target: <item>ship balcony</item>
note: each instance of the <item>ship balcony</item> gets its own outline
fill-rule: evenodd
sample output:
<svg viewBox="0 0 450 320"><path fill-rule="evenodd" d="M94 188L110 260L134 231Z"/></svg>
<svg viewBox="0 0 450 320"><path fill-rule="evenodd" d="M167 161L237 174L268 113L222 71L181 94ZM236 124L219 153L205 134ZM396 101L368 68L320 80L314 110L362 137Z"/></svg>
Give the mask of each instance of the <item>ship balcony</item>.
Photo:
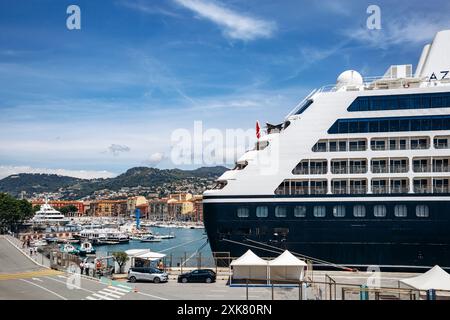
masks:
<svg viewBox="0 0 450 320"><path fill-rule="evenodd" d="M408 171L408 166L402 165L392 165L394 166L390 166L390 173L407 173Z"/></svg>
<svg viewBox="0 0 450 320"><path fill-rule="evenodd" d="M425 186L414 186L413 189L414 193L424 194L429 193L433 192L432 191L431 188L429 188Z"/></svg>
<svg viewBox="0 0 450 320"><path fill-rule="evenodd" d="M327 172L327 168L326 166L324 167L311 167L310 169L310 173L311 175L320 174L326 174Z"/></svg>
<svg viewBox="0 0 450 320"><path fill-rule="evenodd" d="M327 193L327 189L322 187L312 187L311 190L310 188L311 194L320 195L326 194Z"/></svg>
<svg viewBox="0 0 450 320"><path fill-rule="evenodd" d="M432 169L431 166L423 165L419 165L417 166L413 166L413 171L417 173L430 172L431 172Z"/></svg>
<svg viewBox="0 0 450 320"><path fill-rule="evenodd" d="M335 194L348 194L348 191L346 187L332 187L332 193Z"/></svg>
<svg viewBox="0 0 450 320"><path fill-rule="evenodd" d="M373 165L372 168L372 173L388 173L388 166L384 165Z"/></svg>
<svg viewBox="0 0 450 320"><path fill-rule="evenodd" d="M345 165L344 167L340 166L332 166L331 169L332 174L346 174L348 173L348 169Z"/></svg>
<svg viewBox="0 0 450 320"><path fill-rule="evenodd" d="M297 167L293 170L293 174L298 175L308 175L309 173L309 168L305 167Z"/></svg>
<svg viewBox="0 0 450 320"><path fill-rule="evenodd" d="M435 165L433 168L433 172L450 172L450 168L449 166L441 165Z"/></svg>
<svg viewBox="0 0 450 320"><path fill-rule="evenodd" d="M450 188L446 186L438 187L435 186L433 189L433 192L436 193L449 193Z"/></svg>
<svg viewBox="0 0 450 320"><path fill-rule="evenodd" d="M375 194L388 194L389 192L389 188L385 186L373 186L372 189L372 193Z"/></svg>
<svg viewBox="0 0 450 320"><path fill-rule="evenodd" d="M293 193L296 195L305 195L309 194L309 191L307 187L302 187L304 188L295 188L293 189Z"/></svg>
<svg viewBox="0 0 450 320"><path fill-rule="evenodd" d="M449 144L447 143L435 143L434 146L435 149L447 149L449 148Z"/></svg>
<svg viewBox="0 0 450 320"><path fill-rule="evenodd" d="M350 187L350 194L366 194L367 192L367 187L360 186L362 187Z"/></svg>
<svg viewBox="0 0 450 320"><path fill-rule="evenodd" d="M394 194L399 194L408 193L409 191L410 190L406 187L405 187L393 186L395 187L391 187L391 193Z"/></svg>
<svg viewBox="0 0 450 320"><path fill-rule="evenodd" d="M350 170L348 171L352 174L360 174L367 173L367 166L363 165L358 165L360 166L354 165L356 166L350 166L349 168Z"/></svg>

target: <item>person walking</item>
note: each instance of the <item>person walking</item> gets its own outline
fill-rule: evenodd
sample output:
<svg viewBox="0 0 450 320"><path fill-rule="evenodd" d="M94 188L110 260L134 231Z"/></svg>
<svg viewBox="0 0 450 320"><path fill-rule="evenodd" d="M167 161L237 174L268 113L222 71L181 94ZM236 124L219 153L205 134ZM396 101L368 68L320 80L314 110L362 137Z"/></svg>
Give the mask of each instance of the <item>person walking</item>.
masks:
<svg viewBox="0 0 450 320"><path fill-rule="evenodd" d="M84 263L85 262L81 261L79 266L80 268L80 274L83 274L84 270Z"/></svg>

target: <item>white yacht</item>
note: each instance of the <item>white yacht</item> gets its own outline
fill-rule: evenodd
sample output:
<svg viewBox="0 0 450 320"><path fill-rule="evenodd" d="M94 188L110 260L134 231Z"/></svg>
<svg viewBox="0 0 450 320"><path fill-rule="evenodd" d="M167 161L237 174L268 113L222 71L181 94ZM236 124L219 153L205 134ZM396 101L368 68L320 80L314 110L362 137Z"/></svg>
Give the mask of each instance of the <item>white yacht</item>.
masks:
<svg viewBox="0 0 450 320"><path fill-rule="evenodd" d="M267 125L267 134L261 137L254 149L244 154L237 162L235 169L226 172L219 178L215 189L206 191L203 198L205 226L213 252L229 253L232 258L242 255L250 246L262 256L278 255L284 248L311 257L317 264L365 267L373 264L384 268L430 268L437 264L445 268L450 269L450 29L437 33L433 41L424 47L414 72L411 64L389 66L384 76L364 79L357 71L349 70L339 75L335 84L315 90L290 112L280 125Z"/></svg>
<svg viewBox="0 0 450 320"><path fill-rule="evenodd" d="M34 225L62 225L70 223L70 219L65 217L62 213L53 208L48 202L48 199L45 199L45 203L41 206L39 211L37 211L31 221Z"/></svg>

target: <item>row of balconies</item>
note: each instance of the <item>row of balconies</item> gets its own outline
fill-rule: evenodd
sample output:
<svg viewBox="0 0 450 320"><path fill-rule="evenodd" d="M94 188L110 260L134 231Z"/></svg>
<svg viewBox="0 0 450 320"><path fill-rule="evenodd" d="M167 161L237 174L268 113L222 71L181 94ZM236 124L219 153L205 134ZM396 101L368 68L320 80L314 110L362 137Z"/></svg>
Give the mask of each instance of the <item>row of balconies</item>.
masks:
<svg viewBox="0 0 450 320"><path fill-rule="evenodd" d="M378 138L374 138L370 140L370 148L372 151L395 150L417 150L430 149L431 145L433 145L435 149L450 149L450 136L438 136L431 140L430 137L400 137ZM368 148L368 144L366 139L359 138L355 139L329 140L321 140L314 145L312 149L313 152L336 152L359 151L366 151Z"/></svg>
<svg viewBox="0 0 450 320"><path fill-rule="evenodd" d="M336 165L332 165L330 169L332 174L363 174L367 173L369 169L367 165L358 165L348 166ZM371 172L375 174L384 173L409 173L409 165L372 165ZM450 172L450 165L412 165L413 172L417 173L434 172L438 173L441 172ZM293 170L293 174L298 175L313 175L328 174L328 166L316 166L314 167L298 167Z"/></svg>
<svg viewBox="0 0 450 320"><path fill-rule="evenodd" d="M328 188L325 181L320 182L321 186L308 186L306 181L302 182L285 181L277 189L275 193L281 195L324 195L328 193ZM403 194L410 193L409 180L403 179L390 180L374 179L372 181L371 192L374 194ZM423 179L414 179L411 191L416 194L433 193L441 194L444 193L450 193L449 183L449 179L438 179L432 182L430 177ZM354 195L363 194L367 194L369 191L366 180L333 180L330 190L331 194L350 194Z"/></svg>

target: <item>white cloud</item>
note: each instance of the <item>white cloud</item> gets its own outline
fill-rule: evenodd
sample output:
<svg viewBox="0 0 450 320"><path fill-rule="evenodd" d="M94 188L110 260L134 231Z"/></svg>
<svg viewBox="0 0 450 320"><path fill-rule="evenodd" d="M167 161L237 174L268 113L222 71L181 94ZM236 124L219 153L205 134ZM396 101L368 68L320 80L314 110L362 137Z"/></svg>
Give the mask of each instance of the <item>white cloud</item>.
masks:
<svg viewBox="0 0 450 320"><path fill-rule="evenodd" d="M42 174L54 174L84 179L105 178L110 178L116 176L114 173L106 171L97 171L77 170L57 169L39 168L35 168L27 166L0 166L0 179L4 178L11 175L23 173Z"/></svg>
<svg viewBox="0 0 450 320"><path fill-rule="evenodd" d="M118 3L120 5L127 8L136 10L146 14L160 15L164 15L169 17L173 17L175 18L180 16L173 12L160 7L154 6L150 6L143 3L137 2L129 2L123 1Z"/></svg>
<svg viewBox="0 0 450 320"><path fill-rule="evenodd" d="M108 147L108 151L112 153L114 156L118 156L121 153L125 152L129 152L130 150L130 148L128 146L124 145L113 144Z"/></svg>
<svg viewBox="0 0 450 320"><path fill-rule="evenodd" d="M344 31L345 36L357 41L366 43L373 47L385 49L389 48L392 46L406 44L423 44L431 42L435 34L439 31L448 28L447 21L435 16L433 17L411 15L411 16L395 19L384 18L382 14L382 30L370 30L364 26L357 29L348 29Z"/></svg>
<svg viewBox="0 0 450 320"><path fill-rule="evenodd" d="M223 6L223 5L216 2L208 2L201 0L173 0L177 3L194 12L200 16L220 26L226 36L233 39L246 40L253 40L259 38L268 38L272 36L276 28L275 22L243 15Z"/></svg>
<svg viewBox="0 0 450 320"><path fill-rule="evenodd" d="M150 156L148 161L150 164L154 164L154 165L159 163L160 162L165 158L164 153L157 152L155 153L154 153Z"/></svg>

